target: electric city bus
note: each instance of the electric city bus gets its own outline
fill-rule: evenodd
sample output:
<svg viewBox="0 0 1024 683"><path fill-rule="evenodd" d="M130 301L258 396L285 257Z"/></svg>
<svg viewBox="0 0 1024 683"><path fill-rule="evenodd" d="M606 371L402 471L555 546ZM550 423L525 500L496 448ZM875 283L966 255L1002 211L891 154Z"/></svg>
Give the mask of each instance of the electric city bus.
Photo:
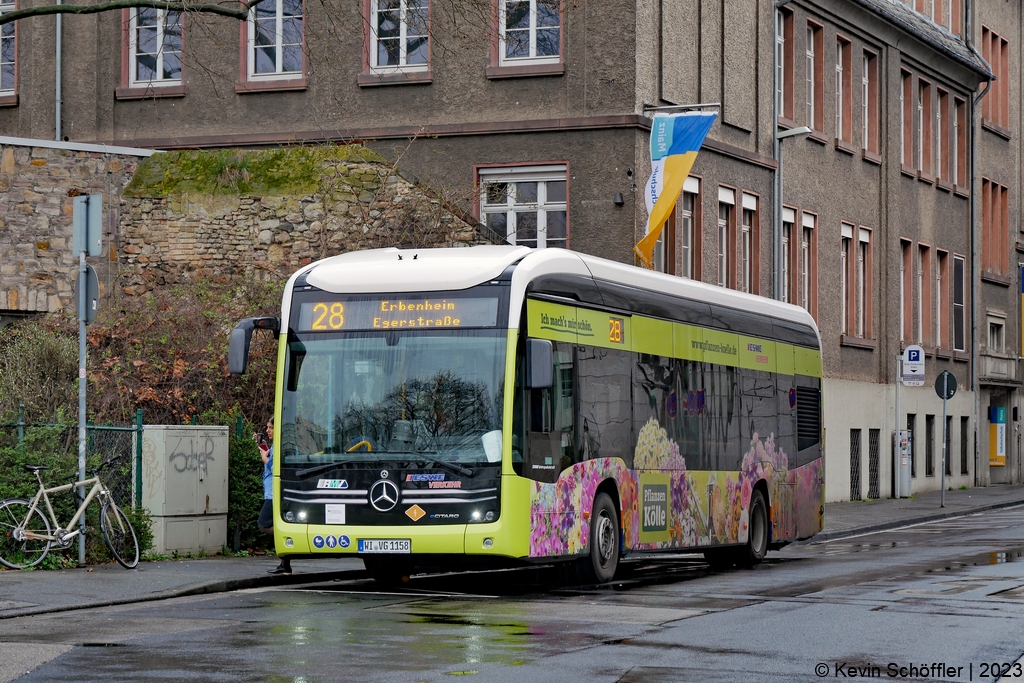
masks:
<svg viewBox="0 0 1024 683"><path fill-rule="evenodd" d="M568 251L510 246L481 246L449 249L383 249L343 254L304 266L285 285L281 318L248 318L232 330L228 364L233 373L244 373L253 329L268 329L280 334L275 407L277 431L273 476L275 543L281 556L360 556L375 579L392 581L419 568L463 568L571 561L593 582L612 581L621 557L646 553L703 552L712 565L756 564L771 550L822 530L824 494L820 337L811 315L796 306Z"/></svg>

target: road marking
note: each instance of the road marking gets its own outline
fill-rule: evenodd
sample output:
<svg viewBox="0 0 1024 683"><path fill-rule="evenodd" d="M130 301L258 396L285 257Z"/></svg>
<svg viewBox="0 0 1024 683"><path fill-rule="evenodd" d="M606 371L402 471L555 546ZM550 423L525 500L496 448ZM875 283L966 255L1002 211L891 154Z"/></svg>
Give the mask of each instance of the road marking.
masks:
<svg viewBox="0 0 1024 683"><path fill-rule="evenodd" d="M954 520L961 519L959 516L955 518L947 518L911 524L904 526L867 532L859 534L832 539L828 539L821 541L815 544L826 544L839 541L848 541L852 539L867 536L893 532L925 526L943 523L947 523ZM1021 504L1005 508L1001 509L999 514L1024 508ZM966 517L982 516L986 512L978 512L963 516ZM985 515L990 519L992 517Z"/></svg>

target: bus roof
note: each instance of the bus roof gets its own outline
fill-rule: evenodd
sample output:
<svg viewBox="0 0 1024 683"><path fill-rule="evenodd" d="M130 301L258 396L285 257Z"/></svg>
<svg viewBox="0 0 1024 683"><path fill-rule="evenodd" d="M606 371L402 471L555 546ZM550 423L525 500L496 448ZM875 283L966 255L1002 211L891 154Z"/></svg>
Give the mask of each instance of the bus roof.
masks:
<svg viewBox="0 0 1024 683"><path fill-rule="evenodd" d="M668 295L761 314L811 327L817 335L817 326L807 311L797 306L689 279L664 274L577 252L556 248L538 249L508 245L484 245L475 247L411 249L390 248L349 252L313 263L293 275L289 285L302 277L309 285L334 293L416 292L465 289L498 278L510 266L516 266L512 276L511 325L517 328L519 314L529 283L544 275L565 275L586 277Z"/></svg>

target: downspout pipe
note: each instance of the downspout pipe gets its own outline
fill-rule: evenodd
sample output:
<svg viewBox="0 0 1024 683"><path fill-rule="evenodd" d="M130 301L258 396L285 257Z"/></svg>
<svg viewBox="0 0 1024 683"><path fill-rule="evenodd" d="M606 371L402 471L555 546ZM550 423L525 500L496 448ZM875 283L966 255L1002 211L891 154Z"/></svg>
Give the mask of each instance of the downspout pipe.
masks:
<svg viewBox="0 0 1024 683"><path fill-rule="evenodd" d="M781 99L783 95L780 91L781 85L779 75L780 69L778 43L780 38L779 31L780 9L792 0L778 0L774 4L773 29L774 40L772 45L773 57L773 124L772 128L773 158L777 163L773 177L774 202L773 257L773 298L782 301L783 284L781 279L782 267L782 252L781 248L782 230L782 190L781 177L780 142L778 138L779 128L778 122L782 109Z"/></svg>
<svg viewBox="0 0 1024 683"><path fill-rule="evenodd" d="M55 61L55 141L62 141L62 127L61 123L62 113L62 14L58 13L56 16L56 23L55 40L56 44ZM56 0L57 5L62 5L62 0Z"/></svg>
<svg viewBox="0 0 1024 683"><path fill-rule="evenodd" d="M978 221L977 150L978 132L978 105L988 92L995 77L988 62L979 54L972 41L973 25L973 0L965 0L965 41L968 48L984 65L989 74L989 78L983 91L971 100L970 208L971 270L972 289L971 324L971 387L974 394L973 409L974 453L974 474L973 483L975 487L979 486L979 473L980 455L978 446L979 420L981 412L981 400L979 378L979 367L978 307L981 302L981 268L979 258L977 227Z"/></svg>

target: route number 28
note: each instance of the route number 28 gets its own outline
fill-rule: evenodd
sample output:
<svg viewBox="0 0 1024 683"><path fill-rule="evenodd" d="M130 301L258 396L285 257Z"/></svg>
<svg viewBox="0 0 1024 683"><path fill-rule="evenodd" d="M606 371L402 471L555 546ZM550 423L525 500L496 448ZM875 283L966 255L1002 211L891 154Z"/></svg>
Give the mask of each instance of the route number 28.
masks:
<svg viewBox="0 0 1024 683"><path fill-rule="evenodd" d="M623 320L619 318L609 318L609 341L613 343L623 343Z"/></svg>
<svg viewBox="0 0 1024 683"><path fill-rule="evenodd" d="M342 328L344 324L344 307L342 303L336 302L329 304L325 302L319 302L314 305L313 310L314 315L318 315L312 324L310 329L317 330L338 330Z"/></svg>

